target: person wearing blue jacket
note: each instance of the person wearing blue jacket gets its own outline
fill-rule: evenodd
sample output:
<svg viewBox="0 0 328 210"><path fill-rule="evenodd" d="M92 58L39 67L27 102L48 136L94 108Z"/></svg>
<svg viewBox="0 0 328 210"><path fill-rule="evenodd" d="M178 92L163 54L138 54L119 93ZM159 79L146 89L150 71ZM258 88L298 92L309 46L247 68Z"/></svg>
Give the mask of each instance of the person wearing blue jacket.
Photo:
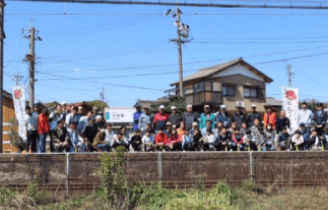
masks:
<svg viewBox="0 0 328 210"><path fill-rule="evenodd" d="M133 117L133 127L134 131L138 130L139 128L139 120L141 116L143 113L141 110L141 106L139 105L140 104L136 105L136 112L134 112Z"/></svg>
<svg viewBox="0 0 328 210"><path fill-rule="evenodd" d="M220 108L220 110L218 114L217 115L217 124L218 122L222 122L222 123L224 127L230 127L231 121L230 117L226 110L226 106L225 105L221 105Z"/></svg>
<svg viewBox="0 0 328 210"><path fill-rule="evenodd" d="M303 146L304 148L302 149L307 150L309 149L308 141L309 143L310 133L306 127L304 123L300 123L300 127L301 133L302 136L304 141Z"/></svg>
<svg viewBox="0 0 328 210"><path fill-rule="evenodd" d="M201 130L206 127L206 121L208 121L208 119L211 123L212 129L216 128L215 127L216 122L215 120L215 116L214 114L210 112L210 109L209 105L205 105L204 108L204 113L201 114L200 119L199 127L200 129Z"/></svg>

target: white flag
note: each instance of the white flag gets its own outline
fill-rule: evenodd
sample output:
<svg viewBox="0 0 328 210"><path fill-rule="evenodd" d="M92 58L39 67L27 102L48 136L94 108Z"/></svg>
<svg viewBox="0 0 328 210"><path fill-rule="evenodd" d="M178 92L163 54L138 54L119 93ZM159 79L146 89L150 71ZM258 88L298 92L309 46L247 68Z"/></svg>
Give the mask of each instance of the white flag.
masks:
<svg viewBox="0 0 328 210"><path fill-rule="evenodd" d="M18 121L18 126L19 132L18 130L19 137L21 137L25 142L26 140L26 136L25 117L25 90L23 86L17 86L12 88L12 95L14 104L15 112L16 117Z"/></svg>

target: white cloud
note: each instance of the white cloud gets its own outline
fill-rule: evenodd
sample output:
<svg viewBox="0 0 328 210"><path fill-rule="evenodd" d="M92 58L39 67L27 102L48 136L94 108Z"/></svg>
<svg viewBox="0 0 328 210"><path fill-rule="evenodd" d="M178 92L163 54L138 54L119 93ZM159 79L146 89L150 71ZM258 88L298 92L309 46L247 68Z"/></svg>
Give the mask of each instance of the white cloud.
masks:
<svg viewBox="0 0 328 210"><path fill-rule="evenodd" d="M81 69L80 68L76 68L72 71L75 73L77 73L81 72Z"/></svg>
<svg viewBox="0 0 328 210"><path fill-rule="evenodd" d="M87 71L91 74L94 74L98 72L94 70L91 71Z"/></svg>

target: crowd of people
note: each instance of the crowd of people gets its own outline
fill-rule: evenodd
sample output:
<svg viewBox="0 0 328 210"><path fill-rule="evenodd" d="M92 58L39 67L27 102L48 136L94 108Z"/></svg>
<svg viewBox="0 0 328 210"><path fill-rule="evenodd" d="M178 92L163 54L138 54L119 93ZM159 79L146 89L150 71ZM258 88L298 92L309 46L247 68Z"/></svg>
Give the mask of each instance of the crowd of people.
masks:
<svg viewBox="0 0 328 210"><path fill-rule="evenodd" d="M220 112L212 113L209 105L204 105L204 112L200 115L194 112L192 105L187 105L186 112L180 114L175 106L171 106L171 113L166 113L164 105L159 106L157 114L152 113L150 107L136 106L136 111L133 115L133 131L129 132L126 126L121 126L119 130L114 132L113 125L105 122L97 107L93 107L93 110L83 116L83 107L72 107L67 111L65 102L56 105L56 110L50 113L47 108L40 108L40 104L35 104L33 108L26 106L26 129L27 133L26 152L30 149L32 153L46 153L46 139L50 136L50 152L109 152L120 146L126 148L127 151L141 151L145 152L158 151L268 151L325 149L328 138L327 114L323 109L322 103L317 103L317 109L314 113L307 107L307 103L303 102L297 117L299 129L291 131L290 124L285 111L280 111L279 117L274 113L271 106L265 106L265 113L263 117L257 112L255 103L251 107L251 112L246 115L242 107L237 106L235 112L231 115L227 112L225 104L220 106Z"/></svg>

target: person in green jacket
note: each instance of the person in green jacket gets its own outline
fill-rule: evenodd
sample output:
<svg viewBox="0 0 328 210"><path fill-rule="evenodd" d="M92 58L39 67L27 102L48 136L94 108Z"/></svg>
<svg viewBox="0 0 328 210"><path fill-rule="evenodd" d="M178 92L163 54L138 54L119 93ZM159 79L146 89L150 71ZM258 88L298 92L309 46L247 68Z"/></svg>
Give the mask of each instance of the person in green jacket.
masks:
<svg viewBox="0 0 328 210"><path fill-rule="evenodd" d="M214 129L216 125L215 116L210 110L210 106L209 105L205 105L204 108L204 113L201 114L200 119L200 124L199 126L200 130L206 127L206 122L208 119L211 123L212 129Z"/></svg>

